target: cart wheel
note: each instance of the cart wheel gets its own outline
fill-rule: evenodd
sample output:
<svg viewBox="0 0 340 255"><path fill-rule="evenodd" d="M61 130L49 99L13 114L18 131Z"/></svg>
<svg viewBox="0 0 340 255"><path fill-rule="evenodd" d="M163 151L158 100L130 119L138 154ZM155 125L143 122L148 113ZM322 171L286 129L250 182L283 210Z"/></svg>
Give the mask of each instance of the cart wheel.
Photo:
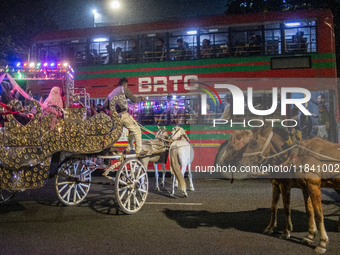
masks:
<svg viewBox="0 0 340 255"><path fill-rule="evenodd" d="M141 162L136 158L132 158L124 161L120 167L116 175L115 184L115 194L116 200L119 205L120 209L126 214L133 214L139 211L142 207L146 200L148 192L148 179L147 172Z"/></svg>
<svg viewBox="0 0 340 255"><path fill-rule="evenodd" d="M56 175L56 190L59 200L65 205L76 205L83 201L89 192L91 179L91 174L96 168L96 164L89 160L85 160L71 159L63 164L58 171L58 175Z"/></svg>
<svg viewBox="0 0 340 255"><path fill-rule="evenodd" d="M16 195L17 191L7 190L0 190L0 204L3 204L9 201Z"/></svg>

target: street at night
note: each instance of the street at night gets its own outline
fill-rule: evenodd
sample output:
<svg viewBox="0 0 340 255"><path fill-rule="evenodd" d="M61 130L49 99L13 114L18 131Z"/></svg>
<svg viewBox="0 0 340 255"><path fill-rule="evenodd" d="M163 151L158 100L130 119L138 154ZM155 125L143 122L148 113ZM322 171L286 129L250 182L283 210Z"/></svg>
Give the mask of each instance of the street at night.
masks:
<svg viewBox="0 0 340 255"><path fill-rule="evenodd" d="M325 253L340 255L340 107L339 103L340 45L340 0L308 1L286 0L147 0L53 0L2 0L0 7L0 255L24 255L199 254L271 254L280 255ZM159 187L156 176L166 172L165 186ZM172 188L171 174L178 182L178 187Z"/></svg>
<svg viewBox="0 0 340 255"><path fill-rule="evenodd" d="M155 179L151 176L149 192L146 203L140 211L133 215L125 215L118 211L114 203L114 192L112 186L92 185L88 196L81 205L73 207L63 206L57 198L52 178L45 187L35 190L29 190L18 194L11 202L0 207L1 220L1 243L0 254L130 254L312 254L314 246L307 246L300 243L307 230L307 224L302 193L299 189L293 189L291 205L294 229L289 240L283 240L279 238L284 226L284 218L281 200L278 215L278 231L271 236L261 234L270 221L271 185L267 180L251 180L235 181L231 185L230 180L220 179L194 179L195 191L188 191L188 198L182 198L181 192L177 189L175 198L168 197L170 186L170 179L166 178L166 187L161 189L161 192L153 191ZM339 214L339 197L332 189L323 189L322 194L326 228L329 238L327 254L339 254L340 247L337 229ZM96 181L103 179L99 176L92 178Z"/></svg>

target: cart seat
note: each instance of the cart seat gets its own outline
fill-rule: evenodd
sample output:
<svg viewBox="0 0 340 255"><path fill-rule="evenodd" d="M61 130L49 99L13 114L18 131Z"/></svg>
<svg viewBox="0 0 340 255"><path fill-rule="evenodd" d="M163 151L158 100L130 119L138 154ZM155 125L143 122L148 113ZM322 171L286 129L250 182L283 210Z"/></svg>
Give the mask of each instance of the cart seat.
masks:
<svg viewBox="0 0 340 255"><path fill-rule="evenodd" d="M7 115L8 122L5 122L5 128L3 133L4 135L3 143L5 147L30 146L41 146L41 126L39 120L41 116L41 107L38 101L29 101L28 111L31 111L35 106L35 112L34 116L31 121L24 126L16 120L13 115ZM14 100L9 103L9 107L15 108L20 112L23 108L21 104L18 100Z"/></svg>

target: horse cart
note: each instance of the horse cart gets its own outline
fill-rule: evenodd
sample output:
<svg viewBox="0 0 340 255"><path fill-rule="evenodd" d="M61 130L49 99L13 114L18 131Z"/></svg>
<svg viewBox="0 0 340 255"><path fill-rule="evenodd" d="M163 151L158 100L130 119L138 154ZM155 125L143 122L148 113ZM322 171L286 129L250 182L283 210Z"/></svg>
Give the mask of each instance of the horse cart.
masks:
<svg viewBox="0 0 340 255"><path fill-rule="evenodd" d="M115 199L121 210L127 214L133 214L139 211L145 203L148 192L148 177L147 172L137 155L122 155L110 152L111 148L120 138L122 131L122 124L115 109L115 97L110 101L111 116L101 113L95 115L89 118L86 117L86 107L58 109L64 117L58 117L52 113L43 113L40 103L34 100L29 100L25 108L35 112L33 119L25 126L21 125L11 113L7 115L8 122L5 123L5 127L0 129L0 204L12 199L16 192L43 187L51 177L55 177L56 190L59 200L66 205L76 205L85 199L90 189L91 183L91 173L97 169L97 165L88 158L100 157L119 160L104 171L103 175L114 182ZM14 99L8 106L22 112L22 104ZM5 108L0 106L0 112L6 112Z"/></svg>

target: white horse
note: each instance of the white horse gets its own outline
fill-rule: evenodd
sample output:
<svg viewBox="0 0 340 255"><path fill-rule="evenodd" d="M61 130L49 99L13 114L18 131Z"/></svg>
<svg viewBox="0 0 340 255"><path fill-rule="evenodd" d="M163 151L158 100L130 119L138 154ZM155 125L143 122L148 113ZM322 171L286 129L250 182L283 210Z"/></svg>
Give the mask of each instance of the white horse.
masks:
<svg viewBox="0 0 340 255"><path fill-rule="evenodd" d="M192 147L189 143L188 137L182 127L178 126L174 127L170 137L172 141L170 148L169 154L170 158L171 171L173 179L172 184L172 191L169 196L174 196L175 181L178 180L179 186L182 191L184 196L187 197L186 184L184 178L185 172L188 165L188 175L190 183L190 190L194 191L193 180L192 182L191 163L194 157L194 151Z"/></svg>
<svg viewBox="0 0 340 255"><path fill-rule="evenodd" d="M166 173L165 164L168 157L168 142L169 140L167 132L166 127L162 128L158 127L159 131L157 133L155 137L155 139L143 139L142 142L142 151L149 151L149 153L145 156L141 157L140 159L145 169L147 169L148 163L153 161L155 169L156 185L155 191L156 190L160 191L158 179L159 177L157 164L160 163L163 169L162 181L162 185L164 188L165 177Z"/></svg>

